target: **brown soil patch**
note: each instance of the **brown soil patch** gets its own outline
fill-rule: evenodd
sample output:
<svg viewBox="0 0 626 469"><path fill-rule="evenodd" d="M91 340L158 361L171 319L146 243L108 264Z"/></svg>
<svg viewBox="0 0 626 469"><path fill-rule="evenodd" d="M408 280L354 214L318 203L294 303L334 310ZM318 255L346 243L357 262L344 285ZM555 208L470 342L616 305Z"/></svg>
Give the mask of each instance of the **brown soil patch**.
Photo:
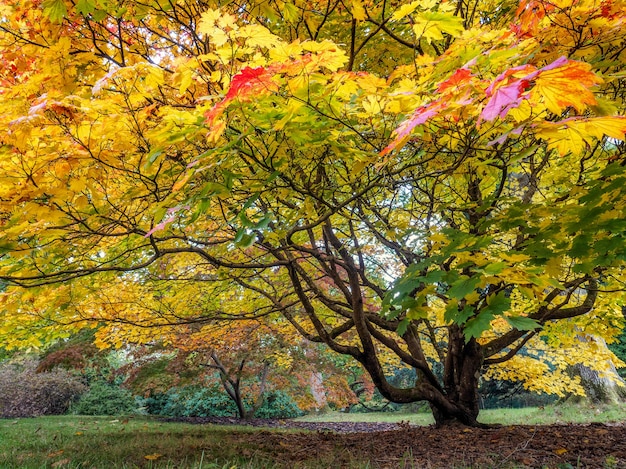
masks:
<svg viewBox="0 0 626 469"><path fill-rule="evenodd" d="M507 426L485 429L457 426L446 428L422 427L403 424L339 423L315 423L258 419L248 424L265 427L305 429L311 432L280 432L264 430L251 434L240 432L239 437L245 440L246 453L255 457L276 461L288 468L322 467L326 464L333 468L355 467L356 462L368 462L370 468L418 468L437 469L464 468L541 468L558 469L581 468L626 468L626 426L622 424L553 425L547 426ZM242 424L237 419L188 419L198 423Z"/></svg>

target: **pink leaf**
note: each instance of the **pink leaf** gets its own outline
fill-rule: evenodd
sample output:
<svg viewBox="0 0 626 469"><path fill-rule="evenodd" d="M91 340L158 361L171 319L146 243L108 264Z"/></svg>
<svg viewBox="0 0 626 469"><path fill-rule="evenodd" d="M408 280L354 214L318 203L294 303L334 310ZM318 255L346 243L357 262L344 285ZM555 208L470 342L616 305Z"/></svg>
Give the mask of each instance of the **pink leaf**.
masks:
<svg viewBox="0 0 626 469"><path fill-rule="evenodd" d="M381 156L385 155L402 145L416 126L423 124L430 118L438 114L439 112L444 106L439 100L416 109L410 118L401 123L394 132L395 138L386 148L381 151Z"/></svg>
<svg viewBox="0 0 626 469"><path fill-rule="evenodd" d="M145 238L149 237L156 232L163 230L166 226L174 221L179 213L190 209L189 205L179 206L168 208L164 217L162 221L156 225L144 235Z"/></svg>
<svg viewBox="0 0 626 469"><path fill-rule="evenodd" d="M500 74L494 81L485 91L486 95L491 98L481 113L480 121L492 121L497 117L504 118L510 109L518 107L524 97L523 95L526 90L531 87L531 82L544 72L558 68L568 64L569 60L565 57L561 57L548 65L537 70L531 65L523 65L511 68ZM529 72L524 76L505 86L497 87L498 84L510 77L525 71Z"/></svg>
<svg viewBox="0 0 626 469"><path fill-rule="evenodd" d="M523 93L529 86L529 81L525 79L521 79L516 81L509 85L497 89L483 110L480 117L480 121L492 121L497 117L504 118L509 110L519 106L523 98Z"/></svg>
<svg viewBox="0 0 626 469"><path fill-rule="evenodd" d="M540 69L540 71L546 71L554 69L568 64L569 60L564 56L563 56L556 60L552 63Z"/></svg>

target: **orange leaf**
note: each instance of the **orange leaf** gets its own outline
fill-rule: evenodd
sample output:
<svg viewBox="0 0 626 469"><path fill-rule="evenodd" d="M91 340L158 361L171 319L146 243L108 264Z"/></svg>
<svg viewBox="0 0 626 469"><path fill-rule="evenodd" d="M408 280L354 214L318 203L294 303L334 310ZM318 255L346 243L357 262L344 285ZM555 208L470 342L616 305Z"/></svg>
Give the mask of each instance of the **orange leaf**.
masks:
<svg viewBox="0 0 626 469"><path fill-rule="evenodd" d="M58 461L52 464L51 465L52 468L56 468L61 467L67 465L71 463L71 459L67 458Z"/></svg>
<svg viewBox="0 0 626 469"><path fill-rule="evenodd" d="M470 82L472 75L470 70L466 68L462 68L456 70L454 74L449 78L441 83L438 88L438 92L443 93L451 89L457 88L452 91L457 91L461 89Z"/></svg>
<svg viewBox="0 0 626 469"><path fill-rule="evenodd" d="M584 111L587 106L596 104L596 99L590 88L603 81L591 71L591 66L585 63L568 60L564 65L549 69L544 69L535 79L535 84L530 93L532 98L541 98L549 111L558 115L568 107L573 107L579 112Z"/></svg>

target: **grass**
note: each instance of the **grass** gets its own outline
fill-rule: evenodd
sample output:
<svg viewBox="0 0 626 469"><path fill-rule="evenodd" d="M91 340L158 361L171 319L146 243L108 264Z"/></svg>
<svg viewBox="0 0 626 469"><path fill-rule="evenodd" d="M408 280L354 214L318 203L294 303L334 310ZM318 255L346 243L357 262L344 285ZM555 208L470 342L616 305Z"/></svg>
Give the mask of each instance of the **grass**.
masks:
<svg viewBox="0 0 626 469"><path fill-rule="evenodd" d="M248 427L228 427L167 423L145 417L118 418L75 416L51 416L31 419L0 420L0 469L69 468L104 468L117 469L146 468L170 468L201 469L234 467L256 469L273 467L273 462L260 460L245 450L245 433L258 431Z"/></svg>
<svg viewBox="0 0 626 469"><path fill-rule="evenodd" d="M246 443L246 436L260 429L248 427L226 427L163 422L147 417L114 418L108 417L54 416L30 419L0 419L0 468L5 469L105 469L175 469L229 469L233 468L254 469L269 469L281 467L280 462L267 459L267 455L256 454L253 446ZM582 423L597 422L626 421L626 409L614 407L550 406L545 408L503 409L482 411L480 420L485 423L500 423L505 425L524 424ZM387 413L365 414L337 413L314 414L300 419L310 421L340 421L407 422L422 425L433 423L429 414L399 414ZM328 461L319 461L308 467L319 468L329 467ZM365 462L354 467L367 468Z"/></svg>
<svg viewBox="0 0 626 469"><path fill-rule="evenodd" d="M481 411L478 420L483 423L490 424L515 425L540 425L601 422L602 423L626 421L626 409L622 406L555 405L554 405L542 407L533 407L514 409L487 409ZM387 412L379 413L354 413L348 414L340 412L327 412L329 413L312 414L299 418L299 420L315 422L379 422L392 423L407 422L417 425L430 425L435 423L431 413L416 413L408 414Z"/></svg>

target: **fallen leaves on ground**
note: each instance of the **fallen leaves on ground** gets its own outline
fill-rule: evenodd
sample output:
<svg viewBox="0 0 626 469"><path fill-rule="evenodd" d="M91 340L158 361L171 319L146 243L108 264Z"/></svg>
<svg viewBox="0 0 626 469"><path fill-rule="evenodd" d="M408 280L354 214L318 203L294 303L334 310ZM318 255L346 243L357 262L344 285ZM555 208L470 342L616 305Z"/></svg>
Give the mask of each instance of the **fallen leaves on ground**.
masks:
<svg viewBox="0 0 626 469"><path fill-rule="evenodd" d="M309 430L313 432L296 432L290 433L262 430L258 432L241 434L242 443L256 455L279 461L286 467L301 467L318 455L333 455L335 467L349 467L351 462L367 460L372 468L389 468L402 467L410 459L412 467L427 467L433 469L448 469L455 466L471 468L498 467L532 468L573 466L579 468L606 468L608 460L616 467L626 467L626 425L620 424L519 425L494 427L485 429L456 426L442 428L411 426L404 424L384 424L359 422L329 423L254 419L247 424L258 426ZM241 425L246 423L236 419L209 419L184 419L188 422Z"/></svg>

